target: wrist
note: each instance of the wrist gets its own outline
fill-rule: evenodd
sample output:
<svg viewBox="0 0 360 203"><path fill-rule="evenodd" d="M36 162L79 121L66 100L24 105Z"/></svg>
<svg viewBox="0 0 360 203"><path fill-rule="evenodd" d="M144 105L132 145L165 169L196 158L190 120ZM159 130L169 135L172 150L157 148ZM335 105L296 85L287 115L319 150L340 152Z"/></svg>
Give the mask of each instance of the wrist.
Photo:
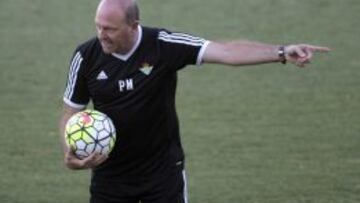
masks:
<svg viewBox="0 0 360 203"><path fill-rule="evenodd" d="M281 45L280 47L279 45L277 52L279 60L282 64L286 64L287 61L286 56L285 50L285 46Z"/></svg>

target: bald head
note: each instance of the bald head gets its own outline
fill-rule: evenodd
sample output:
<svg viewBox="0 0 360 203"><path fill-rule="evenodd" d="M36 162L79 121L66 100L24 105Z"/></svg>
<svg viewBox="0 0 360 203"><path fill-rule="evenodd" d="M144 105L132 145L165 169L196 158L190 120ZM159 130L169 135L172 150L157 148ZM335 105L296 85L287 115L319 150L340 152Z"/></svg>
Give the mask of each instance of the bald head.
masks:
<svg viewBox="0 0 360 203"><path fill-rule="evenodd" d="M135 0L101 0L97 9L95 19L95 23L97 31L97 36L100 42L105 53L127 53L134 45L137 39L138 34L139 16L139 11Z"/></svg>
<svg viewBox="0 0 360 203"><path fill-rule="evenodd" d="M131 24L139 21L139 9L136 0L101 0L98 7L97 11L97 15L106 13L106 14L123 15L120 17L123 17L126 22L126 23Z"/></svg>

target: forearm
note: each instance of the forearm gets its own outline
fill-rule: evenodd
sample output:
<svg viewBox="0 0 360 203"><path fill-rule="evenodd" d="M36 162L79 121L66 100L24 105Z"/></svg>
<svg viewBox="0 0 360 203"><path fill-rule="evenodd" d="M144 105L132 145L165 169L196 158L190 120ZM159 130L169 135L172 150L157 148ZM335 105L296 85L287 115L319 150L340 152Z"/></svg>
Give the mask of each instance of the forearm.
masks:
<svg viewBox="0 0 360 203"><path fill-rule="evenodd" d="M232 42L224 42L226 43L213 42L209 44L203 58L203 62L208 63L218 63L235 66L261 64L265 63L278 62L281 60L279 56L278 51L280 46L261 43L256 42L242 41L236 41Z"/></svg>
<svg viewBox="0 0 360 203"><path fill-rule="evenodd" d="M66 123L72 115L80 110L75 109L70 107L65 104L64 105L61 116L59 122L59 127L58 125L59 131L59 138L61 146L61 148L64 154L68 152L68 147L65 140L65 129Z"/></svg>
<svg viewBox="0 0 360 203"><path fill-rule="evenodd" d="M63 151L63 155L64 154L68 151L68 148L66 144L65 138L64 134L65 136L65 127L67 120L71 117L65 116L67 115L62 115L60 119L59 126L59 139L62 151Z"/></svg>

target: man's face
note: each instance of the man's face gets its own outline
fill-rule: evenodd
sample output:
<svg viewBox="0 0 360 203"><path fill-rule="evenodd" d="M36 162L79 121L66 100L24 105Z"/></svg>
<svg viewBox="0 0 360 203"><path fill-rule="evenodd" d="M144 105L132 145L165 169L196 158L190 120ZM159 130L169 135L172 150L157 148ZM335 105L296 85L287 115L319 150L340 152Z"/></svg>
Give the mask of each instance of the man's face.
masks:
<svg viewBox="0 0 360 203"><path fill-rule="evenodd" d="M96 13L95 22L97 32L97 36L101 44L102 48L105 53L117 53L124 54L128 52L132 47L134 36L135 30L138 27L134 25L129 25L126 21L123 13L118 11L116 12L101 12L101 11Z"/></svg>

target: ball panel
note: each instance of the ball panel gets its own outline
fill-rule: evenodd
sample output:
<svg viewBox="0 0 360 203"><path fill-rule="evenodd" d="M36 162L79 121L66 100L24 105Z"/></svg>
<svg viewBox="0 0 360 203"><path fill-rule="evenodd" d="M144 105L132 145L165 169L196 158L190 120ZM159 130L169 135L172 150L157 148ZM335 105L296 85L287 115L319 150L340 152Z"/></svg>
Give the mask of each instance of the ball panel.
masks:
<svg viewBox="0 0 360 203"><path fill-rule="evenodd" d="M115 139L112 135L110 141L109 145L110 149L109 148L110 152L113 148L115 144Z"/></svg>
<svg viewBox="0 0 360 203"><path fill-rule="evenodd" d="M96 140L93 140L97 138L94 138L90 135L89 134L87 131L82 131L82 136L81 138L85 143L90 144L96 142Z"/></svg>
<svg viewBox="0 0 360 203"><path fill-rule="evenodd" d="M93 125L94 121L95 120L91 117L92 116L86 113L82 113L79 118L78 123L83 127L88 127Z"/></svg>
<svg viewBox="0 0 360 203"><path fill-rule="evenodd" d="M102 148L102 152L100 153L105 154L109 154L111 150L109 146L106 146Z"/></svg>
<svg viewBox="0 0 360 203"><path fill-rule="evenodd" d="M66 132L68 134L74 134L76 132L81 130L81 126L77 124L72 124L74 125L69 126Z"/></svg>
<svg viewBox="0 0 360 203"><path fill-rule="evenodd" d="M111 137L106 137L105 139L99 140L99 144L103 147L105 147L109 145L110 143L110 141Z"/></svg>
<svg viewBox="0 0 360 203"><path fill-rule="evenodd" d="M83 132L81 131L76 131L73 133L68 135L72 138L70 139L72 139L76 141L76 140L80 140L82 137Z"/></svg>
<svg viewBox="0 0 360 203"><path fill-rule="evenodd" d="M96 120L94 123L94 125L93 125L96 130L99 131L105 128L104 127L104 126L102 121L100 121Z"/></svg>
<svg viewBox="0 0 360 203"><path fill-rule="evenodd" d="M93 153L95 150L96 143L95 145L95 143L91 143L87 145L85 151L89 154Z"/></svg>
<svg viewBox="0 0 360 203"><path fill-rule="evenodd" d="M103 122L104 128L105 129L107 130L107 132L111 132L111 130L110 125L108 120L106 120Z"/></svg>
<svg viewBox="0 0 360 203"><path fill-rule="evenodd" d="M87 145L87 144L84 140L80 139L80 140L75 141L76 150L85 150Z"/></svg>
<svg viewBox="0 0 360 203"><path fill-rule="evenodd" d="M101 145L97 144L96 143L95 150L94 151L98 153L103 154L103 150L102 152L103 148Z"/></svg>
<svg viewBox="0 0 360 203"><path fill-rule="evenodd" d="M97 138L99 141L107 138L108 136L109 138L109 133L107 131L103 130L102 130L98 132L98 137Z"/></svg>
<svg viewBox="0 0 360 203"><path fill-rule="evenodd" d="M90 137L91 135L92 139L97 140L95 139L99 139L97 138L98 134L98 131L93 127L89 127L91 128L87 128L86 131L89 135Z"/></svg>

